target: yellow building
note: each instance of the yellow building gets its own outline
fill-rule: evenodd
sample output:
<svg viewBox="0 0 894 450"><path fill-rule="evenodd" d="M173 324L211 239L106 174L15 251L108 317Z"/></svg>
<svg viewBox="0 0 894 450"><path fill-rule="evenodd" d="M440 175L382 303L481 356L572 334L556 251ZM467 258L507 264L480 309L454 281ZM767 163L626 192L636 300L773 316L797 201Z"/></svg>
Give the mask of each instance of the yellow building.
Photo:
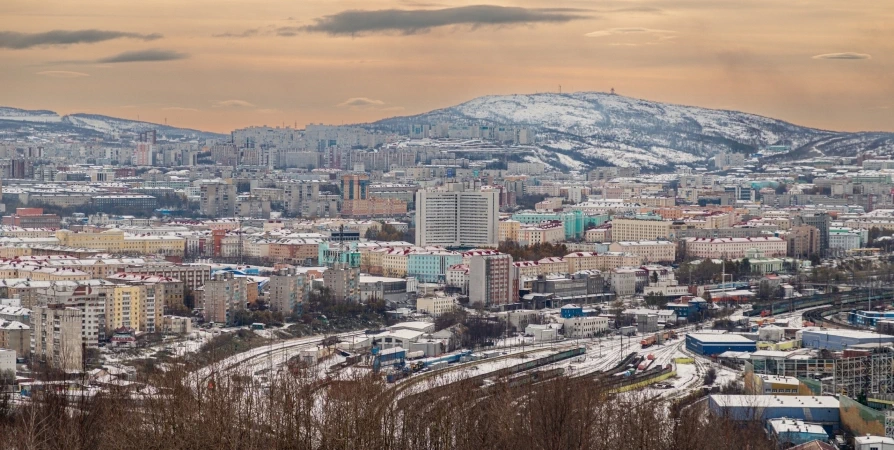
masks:
<svg viewBox="0 0 894 450"><path fill-rule="evenodd" d="M671 228L672 222L663 220L636 219L630 218L614 218L612 221L611 236L613 242L626 241L634 241L655 240L661 238L668 238Z"/></svg>
<svg viewBox="0 0 894 450"><path fill-rule="evenodd" d="M146 319L143 314L146 308L146 290L144 286L133 286L121 285L114 288L112 297L107 308L106 323L107 331L110 332L117 328L124 327L132 328L141 331L146 331ZM154 304L152 309L148 312L152 315L151 319L154 320L156 315Z"/></svg>
<svg viewBox="0 0 894 450"><path fill-rule="evenodd" d="M382 256L382 275L386 277L407 277L408 254L411 250L405 249L393 249Z"/></svg>
<svg viewBox="0 0 894 450"><path fill-rule="evenodd" d="M141 254L159 254L181 256L185 253L186 240L177 236L127 235L120 229L112 229L98 233L78 233L67 230L60 230L56 232L56 237L61 245L69 247L79 248L98 249L114 253Z"/></svg>
<svg viewBox="0 0 894 450"><path fill-rule="evenodd" d="M131 254L157 254L179 256L183 256L185 251L186 244L186 240L180 237L174 236L132 236L128 235L123 238L123 252Z"/></svg>
<svg viewBox="0 0 894 450"><path fill-rule="evenodd" d="M584 270L602 270L599 254L592 252L576 252L566 255L564 258L568 265L568 272L573 273Z"/></svg>
<svg viewBox="0 0 894 450"><path fill-rule="evenodd" d="M800 395L800 389L801 383L797 378L793 377L770 375L752 373L751 383L746 383L746 391L751 394L760 395Z"/></svg>
<svg viewBox="0 0 894 450"><path fill-rule="evenodd" d="M518 241L521 227L521 223L517 221L509 219L499 221L499 228L498 233L500 242L507 241Z"/></svg>
<svg viewBox="0 0 894 450"><path fill-rule="evenodd" d="M79 248L99 249L119 253L123 250L124 234L122 230L113 229L98 233L79 233L68 230L57 230L56 237L63 246Z"/></svg>

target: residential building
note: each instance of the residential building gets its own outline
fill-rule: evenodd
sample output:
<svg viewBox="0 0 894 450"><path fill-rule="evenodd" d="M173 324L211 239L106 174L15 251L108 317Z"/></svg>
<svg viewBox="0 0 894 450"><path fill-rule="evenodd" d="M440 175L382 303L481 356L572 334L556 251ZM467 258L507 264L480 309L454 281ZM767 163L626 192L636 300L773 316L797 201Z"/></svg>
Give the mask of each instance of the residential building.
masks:
<svg viewBox="0 0 894 450"><path fill-rule="evenodd" d="M446 272L449 267L455 265L462 263L463 257L461 253L444 250L431 250L415 249L407 255L407 276L415 277L418 281L426 283L444 283L446 280Z"/></svg>
<svg viewBox="0 0 894 450"><path fill-rule="evenodd" d="M826 212L806 211L798 214L792 217L792 226L808 225L817 228L819 232L820 242L820 256L824 256L829 247L829 232L831 225L831 216Z"/></svg>
<svg viewBox="0 0 894 450"><path fill-rule="evenodd" d="M636 275L637 269L633 268L625 268L616 268L611 270L610 275L610 285L613 292L619 296L630 296L636 294Z"/></svg>
<svg viewBox="0 0 894 450"><path fill-rule="evenodd" d="M60 228L60 217L55 214L43 214L43 208L17 208L15 214L2 217L2 225L19 227L29 229L56 229Z"/></svg>
<svg viewBox="0 0 894 450"><path fill-rule="evenodd" d="M286 315L292 314L295 310L300 310L302 304L306 299L312 286L311 282L308 278L307 273L300 273L292 269L285 269L276 274L271 276L268 285L269 289L268 294L268 304L272 311L276 311L281 312Z"/></svg>
<svg viewBox="0 0 894 450"><path fill-rule="evenodd" d="M416 245L423 246L438 245L448 247L497 247L499 239L499 192L495 190L485 190L481 191L463 190L459 185L447 185L450 190L442 191L419 190L416 195Z"/></svg>
<svg viewBox="0 0 894 450"><path fill-rule="evenodd" d="M236 185L222 182L214 182L201 184L200 213L205 216L215 218L235 216L236 209L237 191Z"/></svg>
<svg viewBox="0 0 894 450"><path fill-rule="evenodd" d="M330 291L334 298L339 301L358 302L361 300L360 283L360 269L345 263L333 263L323 274L324 286Z"/></svg>
<svg viewBox="0 0 894 450"><path fill-rule="evenodd" d="M30 355L31 348L31 327L21 322L12 320L0 319L0 348L12 349L19 355L23 357Z"/></svg>
<svg viewBox="0 0 894 450"><path fill-rule="evenodd" d="M202 297L202 308L205 321L217 323L232 324L235 313L246 308L248 301L248 286L247 279L243 277L235 277L231 272L222 272L214 274L204 287Z"/></svg>
<svg viewBox="0 0 894 450"><path fill-rule="evenodd" d="M455 307L455 303L454 298L450 297L430 296L425 296L417 299L416 307L418 312L427 314L433 317L437 317L447 312L452 311Z"/></svg>
<svg viewBox="0 0 894 450"><path fill-rule="evenodd" d="M667 239L671 237L671 221L662 220L660 216L646 218L630 218L618 217L612 219L611 236L613 242L636 241L652 241L662 239Z"/></svg>
<svg viewBox="0 0 894 450"><path fill-rule="evenodd" d="M76 308L59 305L47 305L33 308L32 323L33 330L31 355L34 360L46 363L50 367L68 372L79 372L83 370L82 335L82 311Z"/></svg>
<svg viewBox="0 0 894 450"><path fill-rule="evenodd" d="M564 225L558 221L550 221L535 225L529 225L521 226L518 232L518 242L523 245L535 245L549 243L555 243L564 240L565 234Z"/></svg>
<svg viewBox="0 0 894 450"><path fill-rule="evenodd" d="M4 381L4 383L14 378L16 371L16 351L11 349L0 348L0 380ZM4 391L3 395L7 395Z"/></svg>
<svg viewBox="0 0 894 450"><path fill-rule="evenodd" d="M820 255L820 233L817 228L809 225L799 225L801 226L791 227L785 237L787 244L787 255L797 258L806 259L813 255Z"/></svg>
<svg viewBox="0 0 894 450"><path fill-rule="evenodd" d="M775 237L758 237L754 238L720 238L716 239L706 238L687 238L685 241L686 257L721 259L734 259L746 257L746 252L752 249L756 249L768 257L785 256L788 249L787 242L781 238Z"/></svg>
<svg viewBox="0 0 894 450"><path fill-rule="evenodd" d="M645 263L673 262L676 258L676 243L667 240L651 241L646 241L629 241L613 242L609 247L610 251L615 252L620 252L639 256Z"/></svg>
<svg viewBox="0 0 894 450"><path fill-rule="evenodd" d="M135 265L124 268L125 272L133 274L150 275L174 279L184 282L187 289L195 290L205 285L211 279L211 266L202 264L185 264L157 263L153 262Z"/></svg>
<svg viewBox="0 0 894 450"><path fill-rule="evenodd" d="M512 263L512 256L504 254L479 254L471 257L469 266L470 270L469 293L470 303L474 304L479 303L487 307L498 307L517 302L518 298L518 290L513 276Z"/></svg>

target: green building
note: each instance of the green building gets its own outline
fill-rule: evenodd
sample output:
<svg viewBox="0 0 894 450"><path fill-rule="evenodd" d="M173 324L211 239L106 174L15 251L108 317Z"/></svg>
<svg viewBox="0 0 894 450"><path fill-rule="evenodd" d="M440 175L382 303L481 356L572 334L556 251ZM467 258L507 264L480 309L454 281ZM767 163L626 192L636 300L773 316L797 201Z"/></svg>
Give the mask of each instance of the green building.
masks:
<svg viewBox="0 0 894 450"><path fill-rule="evenodd" d="M573 239L582 239L586 229L590 226L597 226L609 221L609 215L586 215L583 211L575 210L577 211L557 212L546 212L524 211L513 214L512 219L524 224L537 224L547 221L560 221L563 223L566 240Z"/></svg>

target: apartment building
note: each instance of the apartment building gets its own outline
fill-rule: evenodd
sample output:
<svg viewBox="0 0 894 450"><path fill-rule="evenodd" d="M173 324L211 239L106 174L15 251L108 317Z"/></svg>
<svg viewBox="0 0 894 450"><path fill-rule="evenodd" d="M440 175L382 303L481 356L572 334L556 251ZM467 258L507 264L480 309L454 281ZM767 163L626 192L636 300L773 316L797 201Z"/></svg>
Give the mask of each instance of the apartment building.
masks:
<svg viewBox="0 0 894 450"><path fill-rule="evenodd" d="M231 273L217 273L205 284L202 295L202 308L205 322L232 324L233 319L236 312L246 308L248 303L248 292L249 286L246 277L236 277Z"/></svg>
<svg viewBox="0 0 894 450"><path fill-rule="evenodd" d="M512 256L504 254L478 254L470 257L470 266L469 297L472 304L480 303L487 307L497 307L517 302L518 290L513 278Z"/></svg>
<svg viewBox="0 0 894 450"><path fill-rule="evenodd" d="M620 242L613 242L609 247L610 251L626 253L639 256L645 263L660 262L673 262L676 258L676 243L669 241L624 241Z"/></svg>
<svg viewBox="0 0 894 450"><path fill-rule="evenodd" d="M433 317L437 317L454 309L455 307L454 299L451 297L443 297L434 296L430 297L419 297L416 304L417 312L427 314Z"/></svg>
<svg viewBox="0 0 894 450"><path fill-rule="evenodd" d="M716 239L704 238L687 238L685 241L686 257L721 259L735 259L745 257L748 250L756 249L768 257L786 256L788 245L784 239L776 237L756 237L754 238L720 238Z"/></svg>
<svg viewBox="0 0 894 450"><path fill-rule="evenodd" d="M268 285L269 289L268 294L268 303L272 311L277 311L287 315L300 308L301 304L305 301L312 287L312 280L309 280L306 273L299 273L292 269L281 270L278 274L271 276Z"/></svg>
<svg viewBox="0 0 894 450"><path fill-rule="evenodd" d="M34 360L46 363L50 367L68 372L79 372L83 370L82 333L82 311L77 308L60 305L35 306L32 316L32 344L31 355Z"/></svg>
<svg viewBox="0 0 894 450"><path fill-rule="evenodd" d="M421 190L416 193L416 244L422 246L435 245L449 247L497 247L499 238L499 192L495 190L474 191L464 190L459 185L448 185L448 191L433 191Z"/></svg>
<svg viewBox="0 0 894 450"><path fill-rule="evenodd" d="M205 216L214 218L227 217L234 217L236 209L237 191L236 185L222 182L215 182L211 183L203 183L200 188L201 195L200 200L200 213Z"/></svg>
<svg viewBox="0 0 894 450"><path fill-rule="evenodd" d="M623 218L619 217L612 220L611 235L612 242L644 241L662 239L668 239L671 235L671 228L672 222L658 219Z"/></svg>

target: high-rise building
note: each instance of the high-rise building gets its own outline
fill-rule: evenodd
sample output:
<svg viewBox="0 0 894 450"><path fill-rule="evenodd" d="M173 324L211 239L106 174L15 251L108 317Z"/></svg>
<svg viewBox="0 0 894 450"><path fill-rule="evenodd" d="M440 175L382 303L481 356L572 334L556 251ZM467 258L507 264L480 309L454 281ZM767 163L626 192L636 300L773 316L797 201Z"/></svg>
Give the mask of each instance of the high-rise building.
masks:
<svg viewBox="0 0 894 450"><path fill-rule="evenodd" d="M448 191L418 191L416 195L416 244L420 246L473 247L496 247L499 243L499 192L495 190L467 191L458 185L448 185Z"/></svg>
<svg viewBox="0 0 894 450"><path fill-rule="evenodd" d="M471 304L480 303L487 307L496 307L518 302L518 290L514 288L515 284L513 277L513 260L511 255L490 251L472 252L469 268L469 299Z"/></svg>
<svg viewBox="0 0 894 450"><path fill-rule="evenodd" d="M207 183L201 185L201 191L200 210L201 214L210 217L232 217L235 215L237 195L236 185L219 182L217 183Z"/></svg>
<svg viewBox="0 0 894 450"><path fill-rule="evenodd" d="M247 279L243 277L236 277L231 273L217 273L205 284L202 296L204 317L207 322L232 324L236 312L246 308L248 300L248 286Z"/></svg>
<svg viewBox="0 0 894 450"><path fill-rule="evenodd" d="M49 305L34 308L31 318L33 330L32 341L32 358L37 361L43 361L51 367L69 372L83 371L82 326L82 313L81 309L59 305Z"/></svg>
<svg viewBox="0 0 894 450"><path fill-rule="evenodd" d="M788 250L787 254L792 257L806 259L815 254L820 255L820 234L818 228L808 225L799 225L791 228L786 236Z"/></svg>
<svg viewBox="0 0 894 450"><path fill-rule="evenodd" d="M812 211L808 212L806 211L796 215L792 219L792 227L807 225L817 228L819 232L819 252L820 256L824 256L829 248L829 234L831 223L831 218L828 213Z"/></svg>
<svg viewBox="0 0 894 450"><path fill-rule="evenodd" d="M302 304L310 290L311 285L305 273L298 273L293 269L285 269L277 274L270 277L268 294L269 298L268 303L272 311L278 311L287 315L291 313Z"/></svg>
<svg viewBox="0 0 894 450"><path fill-rule="evenodd" d="M360 173L355 173L353 174L346 174L342 176L341 183L341 192L343 200L362 200L368 198L369 176L368 174Z"/></svg>
<svg viewBox="0 0 894 450"><path fill-rule="evenodd" d="M357 302L360 301L360 269L345 263L334 263L323 274L324 285L331 293L336 300L341 301Z"/></svg>

